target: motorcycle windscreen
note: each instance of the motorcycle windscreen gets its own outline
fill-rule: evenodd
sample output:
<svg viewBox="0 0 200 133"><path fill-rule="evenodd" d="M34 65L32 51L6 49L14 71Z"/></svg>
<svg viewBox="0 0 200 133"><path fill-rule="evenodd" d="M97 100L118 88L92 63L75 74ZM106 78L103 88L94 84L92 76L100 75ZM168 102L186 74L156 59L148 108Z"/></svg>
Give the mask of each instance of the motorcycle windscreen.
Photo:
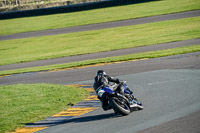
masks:
<svg viewBox="0 0 200 133"><path fill-rule="evenodd" d="M124 93L128 94L132 94L132 92L125 83L124 86Z"/></svg>

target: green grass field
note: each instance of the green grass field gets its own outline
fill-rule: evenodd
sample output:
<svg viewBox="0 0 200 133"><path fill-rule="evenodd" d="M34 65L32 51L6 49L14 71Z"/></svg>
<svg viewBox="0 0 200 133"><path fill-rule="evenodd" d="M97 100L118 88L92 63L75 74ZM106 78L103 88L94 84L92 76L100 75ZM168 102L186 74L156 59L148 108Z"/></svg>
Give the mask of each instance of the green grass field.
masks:
<svg viewBox="0 0 200 133"><path fill-rule="evenodd" d="M194 18L189 18L159 22L108 29L75 33L50 36L11 40L5 41L0 41L0 65L14 64L24 62L70 56L84 54L107 51L158 44L169 42L200 38L200 17L192 17ZM90 92L80 88L68 87L62 85L44 84L20 84L18 85L0 85L0 133L13 130L18 127L22 127L27 123L35 122L55 114L68 107L65 105L69 105L77 103L84 99ZM161 0L144 3L93 10L80 12L33 17L4 20L0 20L0 35L4 35L16 33L52 29L90 24L113 21L151 16L200 9L200 0ZM199 45L195 45L170 49L134 54L111 57L60 64L13 70L4 71L0 71L0 76L19 73L45 71L58 69L71 68L75 68L83 66L105 63L111 63L121 61L126 61L138 59L153 58L196 52L200 52L200 43Z"/></svg>
<svg viewBox="0 0 200 133"><path fill-rule="evenodd" d="M166 14L185 11L194 10L200 9L200 1L198 0L159 0L161 1L156 1L144 3L128 5L109 8L98 9L94 10L71 13L68 13L52 15L33 17L20 18L16 19L2 20L0 22L0 35L5 35L9 34L25 32L43 30L52 29L82 25L83 25L106 22L121 20L136 18L144 17L149 16L153 16L162 14Z"/></svg>
<svg viewBox="0 0 200 133"><path fill-rule="evenodd" d="M127 55L110 57L97 59L81 61L79 62L75 62L60 64L45 66L36 67L20 69L8 70L4 71L0 71L0 76L13 74L17 74L31 72L35 72L44 71L61 69L72 68L76 68L78 67L91 65L105 63L117 62L122 61L126 61L138 59L155 58L163 57L166 56L170 56L174 55L190 53L195 52L199 52L200 50L200 43L199 45L195 45L189 46L163 50L148 52L135 54L131 54Z"/></svg>
<svg viewBox="0 0 200 133"><path fill-rule="evenodd" d="M193 17L195 18L190 18L175 20L151 23L139 25L130 26L108 29L92 31L74 33L51 36L40 37L24 39L20 39L5 41L1 41L0 48L0 56L1 60L0 65L12 64L16 63L33 61L38 60L54 58L68 56L84 54L106 51L136 47L163 43L184 40L192 39L200 37L200 17Z"/></svg>
<svg viewBox="0 0 200 133"><path fill-rule="evenodd" d="M17 85L0 85L0 120L0 133L4 133L5 132L14 130L15 128L22 127L27 123L33 123L37 121L42 120L47 117L50 116L54 115L59 112L68 108L71 104L75 104L81 101L89 95L88 91L84 89L66 86L62 85L46 84L19 84Z"/></svg>

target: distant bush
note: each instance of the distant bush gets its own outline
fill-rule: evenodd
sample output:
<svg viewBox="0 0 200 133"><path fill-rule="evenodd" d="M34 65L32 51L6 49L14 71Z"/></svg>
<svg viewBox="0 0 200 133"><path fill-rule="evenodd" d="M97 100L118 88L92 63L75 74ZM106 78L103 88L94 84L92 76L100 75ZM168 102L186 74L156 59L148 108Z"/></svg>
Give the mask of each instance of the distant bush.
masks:
<svg viewBox="0 0 200 133"><path fill-rule="evenodd" d="M67 5L78 4L92 2L103 1L101 0L0 0L0 12L15 11L24 10L35 9L51 7L62 6Z"/></svg>
<svg viewBox="0 0 200 133"><path fill-rule="evenodd" d="M4 6L4 11L0 12L0 19L9 19L13 18L26 17L37 16L54 14L61 13L65 13L81 11L88 10L103 8L108 7L125 5L130 4L143 3L141 2L157 1L155 0L72 0L72 2L68 1L63 2L68 5L62 5L64 6L59 5L60 3L63 4L62 2L57 2L59 1L57 0L54 1L58 1L53 3L44 2L44 0L43 0L43 4L30 4L32 8L28 9L27 8L21 9L23 6L22 4L15 5L16 7L16 11L15 9L14 11L15 7L8 7L6 10ZM74 2L78 2L80 4L72 3ZM52 4L54 6L46 6ZM15 0L17 1L19 0ZM18 3L20 3L19 1ZM19 7L20 9L18 9ZM1 1L3 0L0 0Z"/></svg>

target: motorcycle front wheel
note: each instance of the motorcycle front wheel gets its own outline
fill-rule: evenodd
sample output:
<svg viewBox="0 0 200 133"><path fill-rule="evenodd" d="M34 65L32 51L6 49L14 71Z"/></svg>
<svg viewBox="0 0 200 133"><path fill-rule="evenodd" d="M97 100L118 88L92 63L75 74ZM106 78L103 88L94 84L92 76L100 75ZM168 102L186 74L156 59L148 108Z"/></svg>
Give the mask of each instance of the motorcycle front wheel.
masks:
<svg viewBox="0 0 200 133"><path fill-rule="evenodd" d="M120 114L123 115L128 115L131 111L129 106L125 99L122 97L113 97L109 99L109 103L112 108L113 108L115 112Z"/></svg>

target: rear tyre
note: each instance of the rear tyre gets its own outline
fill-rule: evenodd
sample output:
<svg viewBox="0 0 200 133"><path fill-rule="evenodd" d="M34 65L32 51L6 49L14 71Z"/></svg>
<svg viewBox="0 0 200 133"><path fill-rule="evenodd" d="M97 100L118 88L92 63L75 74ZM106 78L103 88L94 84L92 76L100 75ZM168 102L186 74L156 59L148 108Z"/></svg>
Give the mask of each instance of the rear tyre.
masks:
<svg viewBox="0 0 200 133"><path fill-rule="evenodd" d="M109 103L110 105L114 110L116 114L127 115L130 113L130 109L129 105L126 101L126 100L121 97L114 97L110 99L109 98Z"/></svg>

